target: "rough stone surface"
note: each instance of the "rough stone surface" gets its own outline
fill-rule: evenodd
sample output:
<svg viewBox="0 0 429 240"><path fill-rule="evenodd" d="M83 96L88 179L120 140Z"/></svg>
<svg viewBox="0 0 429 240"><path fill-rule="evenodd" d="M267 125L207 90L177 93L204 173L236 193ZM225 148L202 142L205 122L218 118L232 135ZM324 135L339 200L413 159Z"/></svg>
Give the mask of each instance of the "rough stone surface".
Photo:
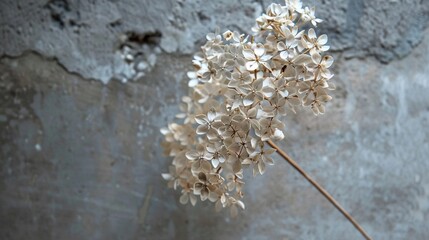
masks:
<svg viewBox="0 0 429 240"><path fill-rule="evenodd" d="M345 57L361 57L374 56L381 62L386 63L398 58L402 58L411 52L414 47L422 40L424 30L429 24L429 1L425 0L394 0L380 1L358 0L324 0L318 1L318 12L322 19L326 19L326 23L321 25L321 31L329 33L333 50L344 52Z"/></svg>
<svg viewBox="0 0 429 240"><path fill-rule="evenodd" d="M142 37L141 45L148 44L144 36L151 35L158 32L161 39L157 43L162 50L168 53L190 54L196 51L209 31L214 31L216 25L238 30L243 27L250 29L256 17L262 12L261 5L256 2L247 2L223 0L219 1L165 1L139 0L117 1L99 0L93 1L79 0L75 1L65 0L36 1L32 0L21 1L5 0L0 3L1 24L0 29L0 38L3 43L0 47L0 54L16 56L29 49L39 52L46 56L54 56L65 66L68 71L79 73L86 77L100 80L106 83L113 77L128 72L127 66L118 53L121 45L123 36L131 32Z"/></svg>
<svg viewBox="0 0 429 240"><path fill-rule="evenodd" d="M253 18L268 5L268 1L57 1L0 1L0 8L0 101L0 239L361 239L355 229L313 188L280 158L275 158L276 166L267 169L267 173L252 179L245 185L246 209L238 219L229 219L227 212L215 213L209 204L203 203L193 207L179 205L179 193L168 190L159 173L166 171L171 160L163 156L159 143L161 139L159 128L165 126L179 110L177 104L181 96L187 93L186 71L190 68L191 54L204 41L204 35L216 26L245 31L253 24ZM310 1L318 6L319 15L326 20L320 30L328 33L336 56L335 72L338 89L324 116L316 117L306 110L285 118L288 133L282 147L324 186L364 226L374 239L429 239L429 200L428 158L429 152L429 67L429 32L425 29L428 23L428 1L327 1ZM120 53L123 46L130 46L143 55L141 62L148 64L139 80L124 84L110 80L128 76L132 69Z"/></svg>
<svg viewBox="0 0 429 240"><path fill-rule="evenodd" d="M233 1L228 0L210 1L197 0L193 1L187 0L173 1L129 0L125 1L103 0L88 1L84 0L21 0L5 0L0 2L0 55L18 56L27 50L34 50L46 56L56 57L69 71L78 73L87 78L97 79L106 83L112 79L128 79L135 80L134 69L122 59L119 53L124 42L136 45L144 51L144 61L147 65L150 58L155 59L158 53L153 46L149 49L143 48L154 34L159 38L156 43L163 52L178 54L191 54L204 42L204 36L218 26L223 30L230 29L246 33L254 23L255 17L260 15L270 1L266 0L250 1L239 0ZM417 0L366 1L362 0L324 0L322 1L307 1L317 6L319 15L325 21L320 30L329 33L333 50L344 52L346 57L359 57L374 56L383 63L406 56L422 40L422 33L429 22L429 1ZM136 42L125 37L130 33L141 36L140 41Z"/></svg>

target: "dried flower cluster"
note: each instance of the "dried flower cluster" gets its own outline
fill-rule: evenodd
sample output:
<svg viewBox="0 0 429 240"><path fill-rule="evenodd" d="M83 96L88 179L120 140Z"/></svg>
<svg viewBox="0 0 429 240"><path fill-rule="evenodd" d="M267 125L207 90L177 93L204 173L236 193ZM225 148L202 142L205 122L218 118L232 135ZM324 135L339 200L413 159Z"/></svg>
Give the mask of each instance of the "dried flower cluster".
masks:
<svg viewBox="0 0 429 240"><path fill-rule="evenodd" d="M165 136L164 148L169 156L174 157L170 172L162 175L168 182L168 186L182 191L180 203L196 205L197 199L214 201L216 211L229 206L232 216L236 215L239 207L244 209L242 188L244 183L243 176L243 166L248 165L252 166L254 175L264 173L266 165L273 165L271 154L275 151L265 143L269 140L277 141L284 138L284 125L278 118L298 106L310 107L316 115L325 112L324 103L331 99L327 92L335 87L328 80L332 78L329 68L333 62L333 57L324 54L329 48L326 35L317 36L314 28L321 20L315 17L314 8L302 7L300 0L286 0L285 5L271 4L263 15L256 19L256 24L252 29L254 36L247 36L235 32L227 31L222 34L212 33L207 35L207 42L202 48L202 52L194 56L193 64L196 71L188 73L189 79L190 95L183 97L182 112L176 117L184 119L183 124L172 123L165 129L160 130Z"/></svg>

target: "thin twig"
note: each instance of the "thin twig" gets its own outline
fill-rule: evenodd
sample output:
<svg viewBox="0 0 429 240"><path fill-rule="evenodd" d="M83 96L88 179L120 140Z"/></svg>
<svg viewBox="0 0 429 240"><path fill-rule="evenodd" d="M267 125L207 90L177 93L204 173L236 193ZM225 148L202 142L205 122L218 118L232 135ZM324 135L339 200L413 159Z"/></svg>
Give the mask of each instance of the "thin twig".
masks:
<svg viewBox="0 0 429 240"><path fill-rule="evenodd" d="M273 142L269 139L268 143L272 148L276 149L278 154L280 155L290 164L305 178L328 200L342 213L367 240L371 240L372 239L350 214L321 186L306 173L295 161L282 150Z"/></svg>

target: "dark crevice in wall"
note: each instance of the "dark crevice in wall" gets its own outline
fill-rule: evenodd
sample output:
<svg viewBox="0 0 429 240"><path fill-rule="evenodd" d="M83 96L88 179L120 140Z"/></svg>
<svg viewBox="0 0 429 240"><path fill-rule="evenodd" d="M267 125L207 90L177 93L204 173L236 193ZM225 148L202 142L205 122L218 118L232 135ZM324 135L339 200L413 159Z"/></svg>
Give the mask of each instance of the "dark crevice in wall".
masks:
<svg viewBox="0 0 429 240"><path fill-rule="evenodd" d="M155 45L153 46L159 45L162 37L162 33L161 32L156 30L157 31L150 32L146 32L142 33L131 31L125 33L126 39L124 42L124 44L128 43L140 45L145 45L143 44L150 45Z"/></svg>
<svg viewBox="0 0 429 240"><path fill-rule="evenodd" d="M69 27L72 28L75 33L80 33L80 28L89 26L86 24L81 22L80 11L73 10L73 8L71 5L72 2L69 2L69 0L51 0L43 6L48 10L50 14L53 24L62 30Z"/></svg>
<svg viewBox="0 0 429 240"><path fill-rule="evenodd" d="M68 1L66 0L50 0L45 6L45 8L49 10L53 22L57 24L61 29L64 28L67 22L67 15L70 11L70 5Z"/></svg>

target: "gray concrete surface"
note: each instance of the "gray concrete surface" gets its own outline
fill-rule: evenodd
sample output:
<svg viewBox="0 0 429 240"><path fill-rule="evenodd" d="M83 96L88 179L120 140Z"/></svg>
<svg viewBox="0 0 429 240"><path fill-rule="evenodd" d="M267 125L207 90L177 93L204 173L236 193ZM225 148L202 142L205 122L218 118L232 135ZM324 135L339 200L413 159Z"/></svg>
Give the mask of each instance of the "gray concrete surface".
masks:
<svg viewBox="0 0 429 240"><path fill-rule="evenodd" d="M245 187L246 210L236 219L231 219L226 212L215 213L211 205L204 203L195 207L179 205L179 194L167 188L159 173L166 171L171 160L162 155L160 129L173 119L180 97L187 92L186 71L191 68L192 54L204 40L204 35L216 26L246 31L252 26L254 19L270 1L106 1L40 1L6 1L0 1L0 161L0 239L361 239L355 229L314 189L280 158L275 158L276 166L267 169L267 174L251 179ZM326 21L319 30L328 33L336 60L334 68L338 89L324 116L314 117L310 112L302 111L284 120L289 131L282 146L350 211L375 239L429 239L429 160L429 76L429 30L429 1L408 0L376 1L306 1L317 5L319 14ZM136 72L121 56L124 46L131 46L145 67Z"/></svg>

